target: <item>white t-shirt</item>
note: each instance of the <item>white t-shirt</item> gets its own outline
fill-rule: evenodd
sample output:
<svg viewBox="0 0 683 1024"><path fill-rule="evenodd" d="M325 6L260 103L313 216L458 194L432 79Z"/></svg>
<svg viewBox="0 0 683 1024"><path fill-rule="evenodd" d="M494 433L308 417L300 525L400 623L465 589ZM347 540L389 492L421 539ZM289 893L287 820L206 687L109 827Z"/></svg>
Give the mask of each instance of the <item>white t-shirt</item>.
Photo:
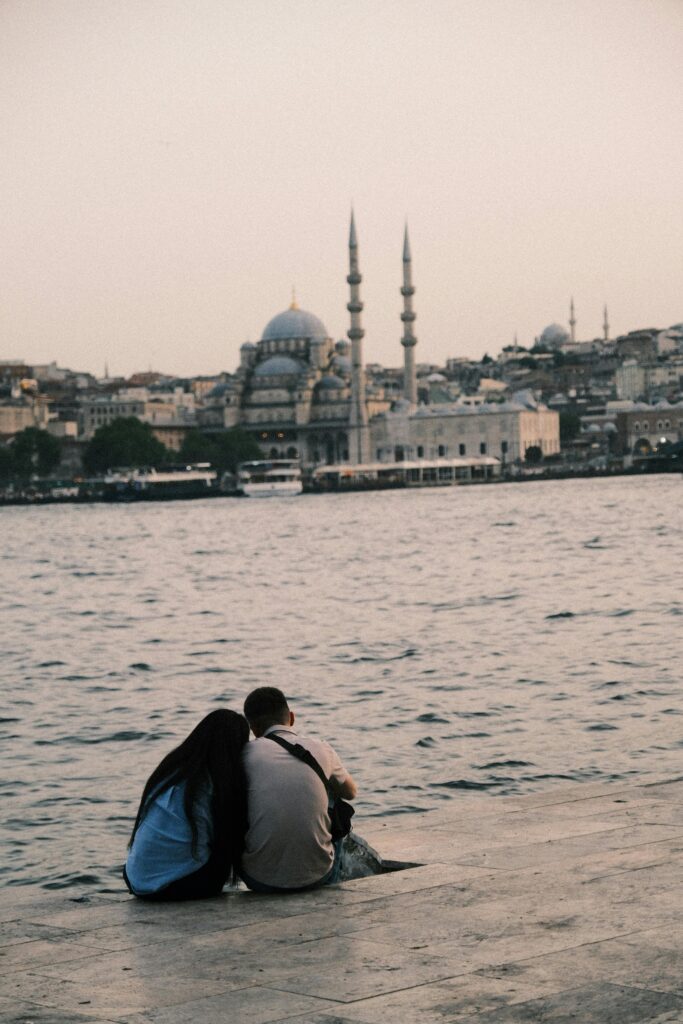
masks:
<svg viewBox="0 0 683 1024"><path fill-rule="evenodd" d="M323 741L299 736L291 729L281 724L268 728L265 735L247 744L243 754L248 786L248 830L246 835L242 866L247 875L259 882L281 888L298 888L314 884L329 872L334 856L328 811L328 795L321 780L314 770L267 737L270 732L276 733L291 744L301 744L313 754L328 779L332 778L341 785L349 775L333 748Z"/></svg>

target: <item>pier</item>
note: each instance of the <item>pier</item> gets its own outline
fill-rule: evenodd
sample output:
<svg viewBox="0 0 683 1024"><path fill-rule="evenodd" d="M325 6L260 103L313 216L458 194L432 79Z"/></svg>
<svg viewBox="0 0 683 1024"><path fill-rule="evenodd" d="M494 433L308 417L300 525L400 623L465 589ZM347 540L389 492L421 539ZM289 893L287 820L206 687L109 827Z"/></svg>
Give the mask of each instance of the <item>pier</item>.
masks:
<svg viewBox="0 0 683 1024"><path fill-rule="evenodd" d="M531 1021L629 1024L683 1022L683 781L683 777L640 784L584 785L498 800L465 793L437 812L358 821L358 831L385 859L420 865L291 896L260 896L240 891L199 903L151 905L126 896L9 887L0 898L0 1019L7 1024L224 1024L444 1024L520 1024Z"/></svg>

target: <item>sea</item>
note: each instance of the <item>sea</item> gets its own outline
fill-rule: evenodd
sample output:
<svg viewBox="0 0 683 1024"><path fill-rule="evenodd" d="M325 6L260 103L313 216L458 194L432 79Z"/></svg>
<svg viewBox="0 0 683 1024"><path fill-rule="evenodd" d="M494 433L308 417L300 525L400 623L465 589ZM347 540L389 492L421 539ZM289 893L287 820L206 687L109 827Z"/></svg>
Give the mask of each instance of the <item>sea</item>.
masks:
<svg viewBox="0 0 683 1024"><path fill-rule="evenodd" d="M161 759L214 707L241 709L245 695L257 685L278 685L289 697L300 731L330 740L359 784L357 830L368 815L394 818L479 796L498 798L590 783L636 782L681 773L683 751L681 566L683 561L682 481L676 474L258 499L222 499L110 505L0 508L0 790L3 807L0 885L108 892L121 890L120 870L144 781Z"/></svg>

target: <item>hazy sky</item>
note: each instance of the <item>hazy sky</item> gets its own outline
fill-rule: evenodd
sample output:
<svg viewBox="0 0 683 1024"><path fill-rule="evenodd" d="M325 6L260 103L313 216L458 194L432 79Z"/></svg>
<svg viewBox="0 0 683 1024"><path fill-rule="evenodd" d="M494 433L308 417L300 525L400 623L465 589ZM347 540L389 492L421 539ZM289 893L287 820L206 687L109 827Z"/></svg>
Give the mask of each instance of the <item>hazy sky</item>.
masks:
<svg viewBox="0 0 683 1024"><path fill-rule="evenodd" d="M353 202L359 234L366 360L400 365L401 252L404 221L408 218L413 254L418 362L497 352L517 334L526 345L551 321L567 321L569 297L574 294L580 339L600 334L603 302L608 303L613 333L683 321L683 1L679 0L92 0L0 0L0 236L1 240L0 358L50 361L95 372L128 373L150 367L184 375L235 369L243 340L257 341L270 317L288 306L293 284L301 306L319 315L335 339L346 334L348 216Z"/></svg>

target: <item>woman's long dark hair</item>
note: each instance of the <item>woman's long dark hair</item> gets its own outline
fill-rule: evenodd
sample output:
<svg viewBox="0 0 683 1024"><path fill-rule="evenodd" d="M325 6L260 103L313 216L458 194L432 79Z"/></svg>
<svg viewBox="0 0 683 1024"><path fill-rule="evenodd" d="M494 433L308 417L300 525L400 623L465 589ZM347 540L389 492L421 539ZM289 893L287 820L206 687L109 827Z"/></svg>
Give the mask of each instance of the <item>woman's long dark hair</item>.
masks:
<svg viewBox="0 0 683 1024"><path fill-rule="evenodd" d="M209 784L211 788L211 814L213 827L212 850L230 869L231 881L236 881L247 824L246 799L246 783L242 762L242 751L249 738L249 728L246 720L242 715L228 709L219 709L208 714L179 746L168 754L150 776L144 788L129 844L133 843L136 832L150 805L152 796L157 796L175 784L184 783L184 809L191 828L192 840L192 853L196 854L198 832L194 809L198 795Z"/></svg>

